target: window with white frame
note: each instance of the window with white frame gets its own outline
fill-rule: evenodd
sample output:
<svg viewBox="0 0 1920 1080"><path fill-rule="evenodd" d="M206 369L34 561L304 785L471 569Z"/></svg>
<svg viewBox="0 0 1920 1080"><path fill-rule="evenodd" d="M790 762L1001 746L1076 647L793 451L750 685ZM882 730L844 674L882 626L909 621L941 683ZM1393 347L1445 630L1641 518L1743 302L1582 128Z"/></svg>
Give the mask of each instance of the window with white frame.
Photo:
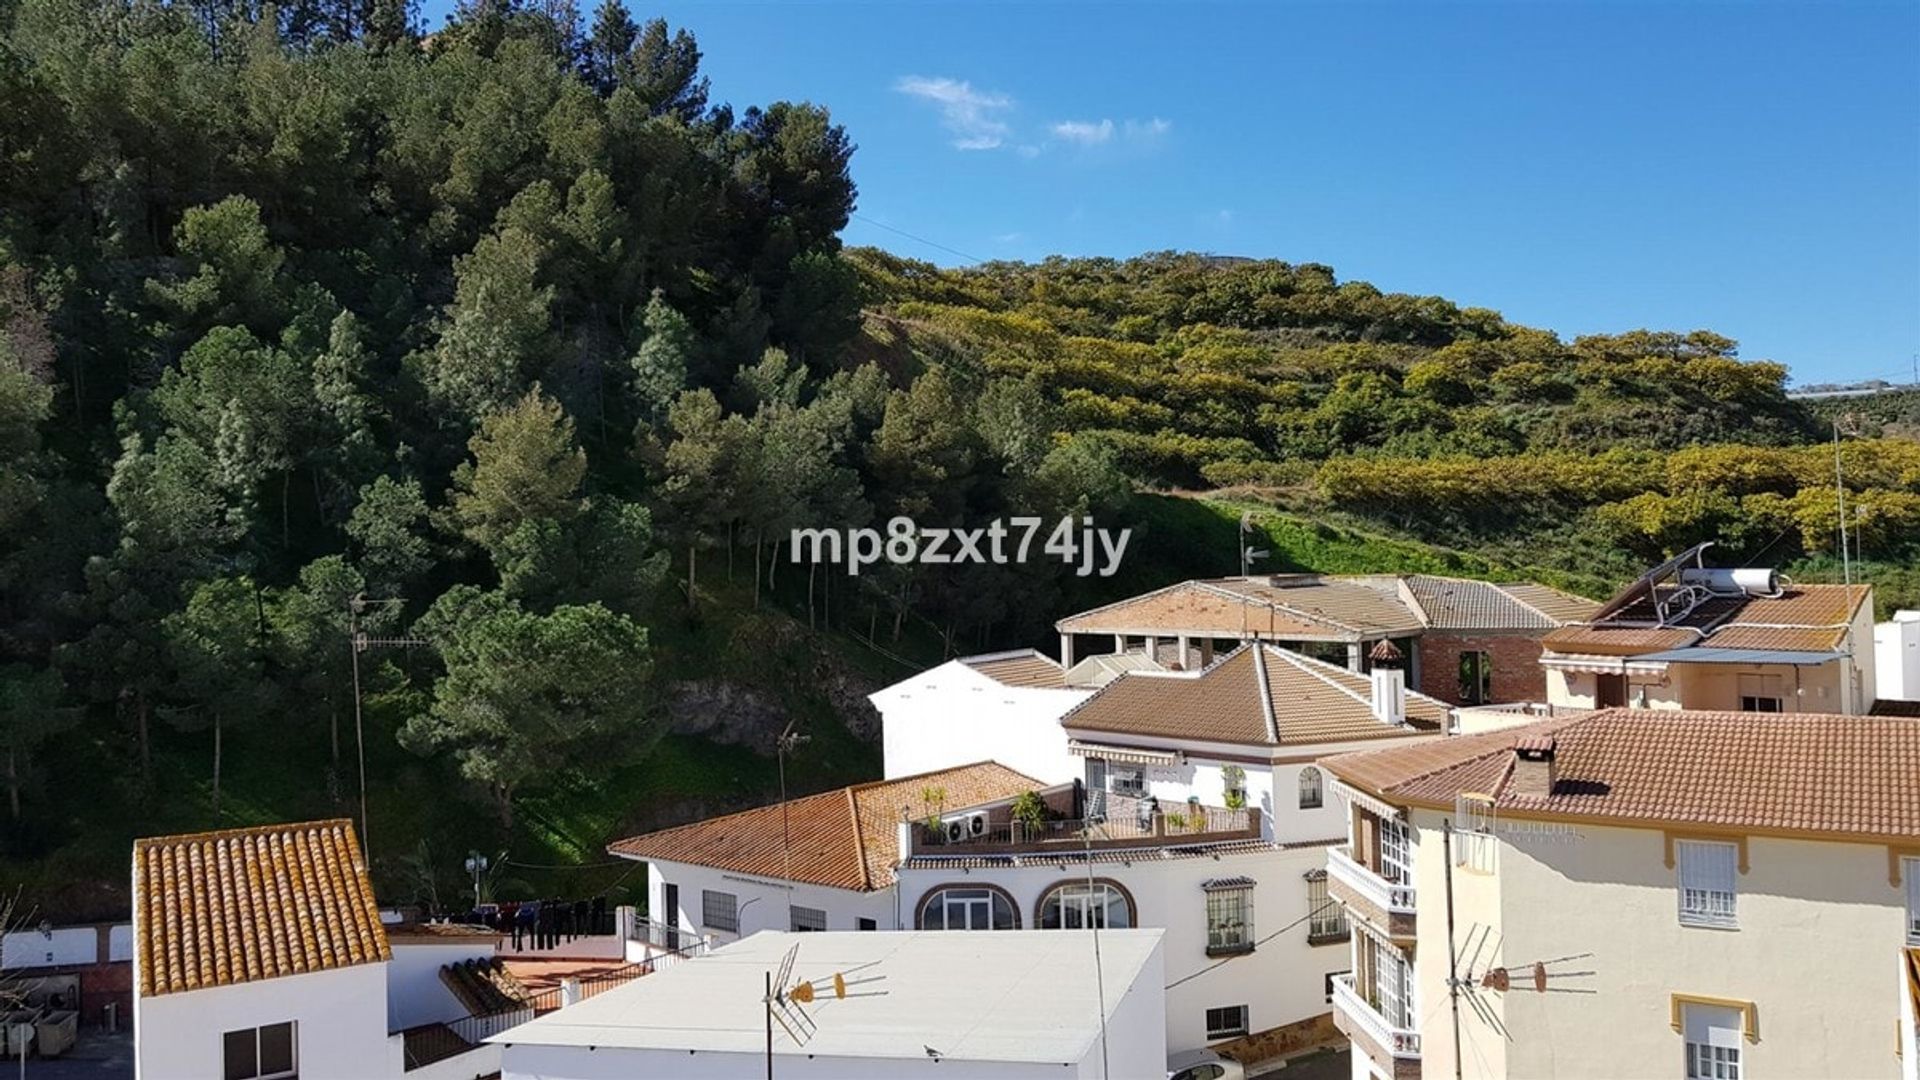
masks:
<svg viewBox="0 0 1920 1080"><path fill-rule="evenodd" d="M1317 943L1346 939L1350 933L1343 905L1331 898L1327 888L1327 872L1322 868L1306 873L1306 879L1309 913L1308 943Z"/></svg>
<svg viewBox="0 0 1920 1080"><path fill-rule="evenodd" d="M1391 883L1404 885L1413 884L1413 835L1407 821L1394 817L1381 817L1379 823L1380 861L1380 876Z"/></svg>
<svg viewBox="0 0 1920 1080"><path fill-rule="evenodd" d="M1907 857L1902 859L1902 869L1906 892L1906 907L1907 937L1909 944L1920 945L1920 857Z"/></svg>
<svg viewBox="0 0 1920 1080"><path fill-rule="evenodd" d="M223 1080L266 1080L270 1078L291 1077L297 1075L296 1056L295 1022L290 1021L260 1027L227 1031L223 1037Z"/></svg>
<svg viewBox="0 0 1920 1080"><path fill-rule="evenodd" d="M1130 901L1124 892L1112 884L1096 881L1090 885L1084 882L1062 884L1050 890L1041 901L1038 927L1042 929L1080 929L1094 927L1113 929L1131 928L1134 924L1134 915Z"/></svg>
<svg viewBox="0 0 1920 1080"><path fill-rule="evenodd" d="M1253 881L1243 878L1204 882L1208 934L1206 951L1210 955L1217 955L1253 951Z"/></svg>
<svg viewBox="0 0 1920 1080"><path fill-rule="evenodd" d="M1362 934L1362 947L1358 953L1360 967L1355 989L1390 1027L1398 1029L1414 1028L1413 989L1413 967L1399 948L1371 934Z"/></svg>
<svg viewBox="0 0 1920 1080"><path fill-rule="evenodd" d="M933 891L922 901L920 925L923 930L993 930L1018 929L1018 922L1010 897L999 888L977 887L948 887Z"/></svg>
<svg viewBox="0 0 1920 1080"><path fill-rule="evenodd" d="M1741 1061L1743 1026L1742 1010L1735 1007L1686 1002L1682 1004L1687 1080L1740 1080L1742 1073Z"/></svg>
<svg viewBox="0 0 1920 1080"><path fill-rule="evenodd" d="M1679 921L1687 925L1731 927L1736 925L1736 879L1738 859L1738 845L1728 842L1677 840L1675 846L1679 900Z"/></svg>
<svg viewBox="0 0 1920 1080"><path fill-rule="evenodd" d="M1298 780L1298 806L1302 809L1314 809L1323 807L1323 778L1320 770L1312 766L1306 766L1300 772Z"/></svg>
<svg viewBox="0 0 1920 1080"><path fill-rule="evenodd" d="M737 933L739 929L738 907L737 898L734 894L710 890L702 890L702 924L706 929Z"/></svg>
<svg viewBox="0 0 1920 1080"><path fill-rule="evenodd" d="M1206 1009L1206 1038L1210 1040L1235 1037L1247 1034L1249 1030L1248 1014L1249 1010L1247 1005L1230 1006L1210 1008Z"/></svg>
<svg viewBox="0 0 1920 1080"><path fill-rule="evenodd" d="M1777 713L1784 712L1785 703L1782 676L1742 673L1737 677L1741 711Z"/></svg>
<svg viewBox="0 0 1920 1080"><path fill-rule="evenodd" d="M1109 763L1107 771L1108 789L1111 793L1139 797L1144 796L1146 792L1145 769L1141 766Z"/></svg>
<svg viewBox="0 0 1920 1080"><path fill-rule="evenodd" d="M827 916L825 910L793 905L790 909L790 929L795 932L818 932L827 930Z"/></svg>

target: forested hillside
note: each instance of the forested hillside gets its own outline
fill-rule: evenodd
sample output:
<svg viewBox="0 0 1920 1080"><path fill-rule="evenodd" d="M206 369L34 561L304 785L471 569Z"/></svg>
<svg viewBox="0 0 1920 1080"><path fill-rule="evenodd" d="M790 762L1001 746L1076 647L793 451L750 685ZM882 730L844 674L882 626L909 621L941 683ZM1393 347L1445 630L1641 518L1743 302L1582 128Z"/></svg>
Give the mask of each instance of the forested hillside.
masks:
<svg viewBox="0 0 1920 1080"><path fill-rule="evenodd" d="M398 1L307 0L282 7L105 0L0 0L0 777L6 792L0 881L27 882L50 911L99 915L117 904L132 835L359 811L352 630L358 626L373 860L384 896L452 896L468 846L514 851L513 888L543 887L554 866L593 865L613 831L772 794L767 729L795 719L815 738L788 775L800 790L861 778L878 767L861 695L908 666L960 651L1034 644L1059 612L1183 575L1232 572L1238 513L1265 506L1277 567L1544 575L1597 592L1657 553L1710 535L1769 563L1824 556L1833 545L1830 428L1783 397L1780 366L1739 361L1718 335L1635 333L1571 342L1435 298L1386 295L1318 266L1174 255L946 270L839 243L854 204L853 139L816 103L731 107L707 84L692 36L622 10L483 0L424 37ZM789 529L915 521L974 527L1018 513L1140 530L1119 577L1079 579L1059 565L873 567L858 579L785 561ZM1920 526L1920 445L1856 436L1843 449L1868 557L1910 561ZM1242 502L1206 502L1143 492L1222 487ZM603 888L619 868L565 886Z"/></svg>
<svg viewBox="0 0 1920 1080"><path fill-rule="evenodd" d="M1169 253L1128 260L1064 259L946 271L872 250L849 254L879 299L865 326L868 345L882 355L931 358L963 380L1018 379L1043 389L1063 428L1110 448L1124 471L1141 483L1188 489L1247 487L1295 511L1346 516L1409 536L1491 554L1504 561L1620 578L1645 561L1711 538L1724 547L1719 557L1759 559L1821 575L1839 551L1832 421L1841 420L1850 545L1878 567L1896 594L1913 593L1896 569L1920 553L1920 443L1912 439L1911 401L1829 402L1815 411L1786 397L1783 365L1739 360L1735 342L1712 332L1629 332L1570 341L1435 297L1384 294L1363 282L1339 281L1329 266Z"/></svg>

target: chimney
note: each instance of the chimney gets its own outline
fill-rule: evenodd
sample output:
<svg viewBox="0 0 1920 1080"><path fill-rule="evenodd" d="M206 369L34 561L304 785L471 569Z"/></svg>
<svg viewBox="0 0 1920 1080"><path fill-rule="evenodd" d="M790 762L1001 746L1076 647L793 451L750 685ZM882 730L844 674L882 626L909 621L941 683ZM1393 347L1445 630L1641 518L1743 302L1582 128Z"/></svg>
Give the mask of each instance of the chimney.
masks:
<svg viewBox="0 0 1920 1080"><path fill-rule="evenodd" d="M1371 664L1371 706L1373 714L1384 723L1401 727L1406 723L1405 700L1405 676L1401 666L1404 654L1389 640L1381 639L1368 654Z"/></svg>
<svg viewBox="0 0 1920 1080"><path fill-rule="evenodd" d="M1557 778L1555 739L1550 736L1531 736L1515 740L1512 775L1506 788L1507 793L1516 797L1544 799L1551 795Z"/></svg>

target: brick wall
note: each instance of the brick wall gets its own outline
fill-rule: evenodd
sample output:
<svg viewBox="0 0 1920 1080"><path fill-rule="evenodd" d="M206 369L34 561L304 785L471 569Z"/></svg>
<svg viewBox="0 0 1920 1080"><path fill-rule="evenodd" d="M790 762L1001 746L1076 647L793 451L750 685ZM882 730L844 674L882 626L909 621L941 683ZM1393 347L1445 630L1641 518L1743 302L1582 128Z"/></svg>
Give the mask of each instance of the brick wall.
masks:
<svg viewBox="0 0 1920 1080"><path fill-rule="evenodd" d="M1420 692L1450 703L1459 704L1459 658L1464 651L1483 651L1490 654L1492 665L1492 702L1543 701L1546 695L1545 674L1538 661L1542 651L1540 638L1545 632L1467 632L1430 630L1420 637L1418 646L1420 657Z"/></svg>

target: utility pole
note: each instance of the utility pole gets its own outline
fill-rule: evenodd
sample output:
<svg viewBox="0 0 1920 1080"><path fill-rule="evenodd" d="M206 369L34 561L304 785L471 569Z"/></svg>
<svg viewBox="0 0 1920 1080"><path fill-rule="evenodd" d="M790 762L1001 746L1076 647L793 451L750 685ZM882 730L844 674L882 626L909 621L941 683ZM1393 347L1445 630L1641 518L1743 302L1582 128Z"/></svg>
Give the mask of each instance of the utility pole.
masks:
<svg viewBox="0 0 1920 1080"><path fill-rule="evenodd" d="M359 786L360 834L363 855L371 864L371 848L367 801L367 790L360 662L360 654L372 647L405 647L430 644L422 638L402 637L379 639L371 638L360 629L359 619L370 605L402 605L404 598L370 600L363 594L357 594L348 601L350 651L352 656L352 674L354 701L354 717Z"/></svg>

